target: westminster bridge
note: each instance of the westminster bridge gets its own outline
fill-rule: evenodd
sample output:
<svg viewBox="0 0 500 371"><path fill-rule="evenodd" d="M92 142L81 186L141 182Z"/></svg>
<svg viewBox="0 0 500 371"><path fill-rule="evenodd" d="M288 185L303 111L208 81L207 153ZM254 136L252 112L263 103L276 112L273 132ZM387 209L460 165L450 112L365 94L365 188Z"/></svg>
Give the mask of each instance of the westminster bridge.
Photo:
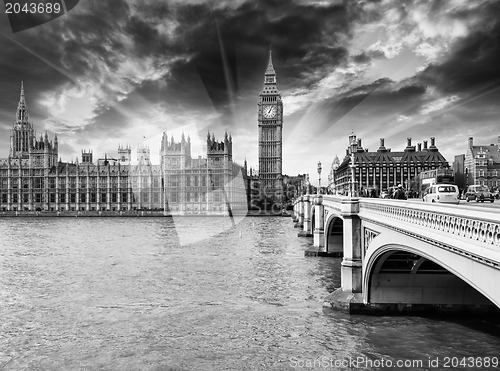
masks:
<svg viewBox="0 0 500 371"><path fill-rule="evenodd" d="M470 309L497 311L500 306L500 291L497 286L500 281L500 218L498 210L418 203L409 201L335 196L329 195L303 195L294 202L294 225L300 229L299 236L313 237L314 249L309 251L309 255L341 256L341 287L326 299L331 306L351 312L370 310L390 310L409 311L430 308L443 310Z"/></svg>

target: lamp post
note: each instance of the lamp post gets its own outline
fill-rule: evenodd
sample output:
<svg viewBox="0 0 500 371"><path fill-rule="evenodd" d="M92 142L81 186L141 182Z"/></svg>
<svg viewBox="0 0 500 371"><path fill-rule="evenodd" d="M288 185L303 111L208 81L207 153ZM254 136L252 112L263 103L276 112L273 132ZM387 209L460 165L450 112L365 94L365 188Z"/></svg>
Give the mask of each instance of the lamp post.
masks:
<svg viewBox="0 0 500 371"><path fill-rule="evenodd" d="M319 183L318 192L316 193L321 194L321 170L322 172L321 162L318 162L318 166L317 169L319 177Z"/></svg>
<svg viewBox="0 0 500 371"><path fill-rule="evenodd" d="M350 167L351 171L350 186L349 192L350 190L350 197L354 197L356 196L355 191L355 166L356 168L355 162L355 158L354 153L351 153L351 162Z"/></svg>

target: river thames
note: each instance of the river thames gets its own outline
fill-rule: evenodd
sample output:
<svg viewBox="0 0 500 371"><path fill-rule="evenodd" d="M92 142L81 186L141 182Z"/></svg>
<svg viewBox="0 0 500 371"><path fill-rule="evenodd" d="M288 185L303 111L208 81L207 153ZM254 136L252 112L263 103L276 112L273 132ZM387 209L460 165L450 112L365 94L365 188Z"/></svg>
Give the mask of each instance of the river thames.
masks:
<svg viewBox="0 0 500 371"><path fill-rule="evenodd" d="M308 369L374 369L368 364L352 364L353 359L392 362L395 370L396 362L420 360L412 369L472 369L468 366L444 368L445 357L461 359L465 357L499 357L500 333L498 325L490 321L474 320L450 320L416 317L380 317L343 314L323 308L323 299L340 285L340 259L304 257L304 250L309 247L310 239L299 238L290 218L268 217L252 217L237 219L235 227L229 218L203 217L163 218L0 218L0 370L283 370ZM439 359L439 368L430 363ZM474 369L494 369L483 365Z"/></svg>

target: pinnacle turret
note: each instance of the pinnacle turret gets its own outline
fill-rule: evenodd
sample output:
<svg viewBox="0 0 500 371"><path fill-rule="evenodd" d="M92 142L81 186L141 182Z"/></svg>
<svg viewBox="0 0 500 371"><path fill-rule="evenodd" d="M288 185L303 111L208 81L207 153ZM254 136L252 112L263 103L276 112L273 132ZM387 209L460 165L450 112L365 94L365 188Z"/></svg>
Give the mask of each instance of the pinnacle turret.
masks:
<svg viewBox="0 0 500 371"><path fill-rule="evenodd" d="M21 83L21 88L20 97L17 109L16 120L18 122L28 122L29 120L29 116L27 107L25 99L24 89L24 85L22 81Z"/></svg>

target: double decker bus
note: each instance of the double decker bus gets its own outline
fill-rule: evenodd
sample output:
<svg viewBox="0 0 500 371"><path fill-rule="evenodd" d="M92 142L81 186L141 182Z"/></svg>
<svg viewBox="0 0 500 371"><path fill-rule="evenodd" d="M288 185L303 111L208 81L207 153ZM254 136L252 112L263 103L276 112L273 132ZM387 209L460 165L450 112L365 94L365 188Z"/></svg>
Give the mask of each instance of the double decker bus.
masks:
<svg viewBox="0 0 500 371"><path fill-rule="evenodd" d="M454 184L454 174L453 169L447 168L438 168L431 170L427 170L420 172L418 177L419 181L419 186L420 198L424 195L426 190L432 185L437 184Z"/></svg>

